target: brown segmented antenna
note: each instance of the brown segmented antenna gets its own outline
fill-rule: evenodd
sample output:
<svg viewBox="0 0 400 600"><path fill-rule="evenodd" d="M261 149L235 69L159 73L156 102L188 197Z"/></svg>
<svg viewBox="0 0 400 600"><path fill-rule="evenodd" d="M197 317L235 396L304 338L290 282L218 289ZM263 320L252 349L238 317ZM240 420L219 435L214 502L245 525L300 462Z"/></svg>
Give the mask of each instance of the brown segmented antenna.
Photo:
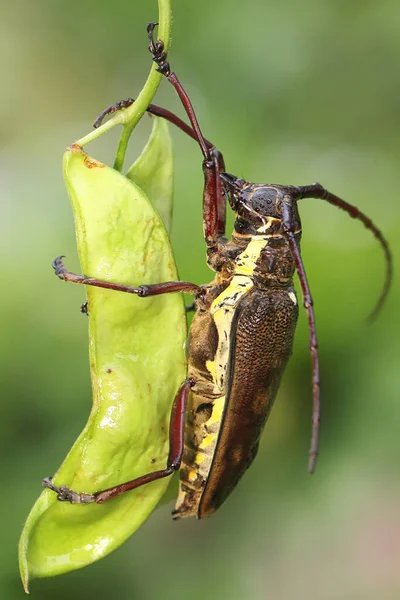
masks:
<svg viewBox="0 0 400 600"><path fill-rule="evenodd" d="M391 284L393 275L393 264L392 255L387 241L380 230L376 226L369 217L368 217L356 207L338 197L327 190L318 182L308 186L301 186L297 188L299 195L299 199L304 198L313 198L325 200L331 204L340 208L345 211L353 218L360 220L366 228L372 231L373 235L377 238L381 245L385 254L386 262L386 276L383 289L373 310L367 318L368 322L371 323L375 320L387 298Z"/></svg>

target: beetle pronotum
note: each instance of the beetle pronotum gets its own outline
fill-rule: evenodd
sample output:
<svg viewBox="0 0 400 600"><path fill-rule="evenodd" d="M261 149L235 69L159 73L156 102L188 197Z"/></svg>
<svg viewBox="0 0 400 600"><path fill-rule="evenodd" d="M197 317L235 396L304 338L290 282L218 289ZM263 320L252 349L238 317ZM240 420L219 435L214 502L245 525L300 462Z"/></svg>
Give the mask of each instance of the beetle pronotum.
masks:
<svg viewBox="0 0 400 600"><path fill-rule="evenodd" d="M361 221L381 243L386 257L386 279L383 291L370 318L376 317L389 291L392 273L392 261L389 247L382 233L365 214L316 183L300 187L251 183L226 173L222 155L202 134L191 102L175 74L171 72L162 40L153 41L154 22L148 26L149 48L158 70L171 82L178 94L191 123L191 127L169 111L154 105L147 107L150 113L167 119L198 142L204 158L203 222L208 264L217 274L210 284L200 286L189 282L171 281L147 286L131 287L97 280L66 271L60 256L53 263L57 276L64 280L135 294L142 297L175 292L186 292L194 295L196 312L191 326L188 356L188 377L179 388L173 405L170 424L170 449L166 468L92 494L78 493L64 486L56 487L48 477L43 484L54 490L60 500L76 503L101 503L154 480L169 476L180 468L180 489L173 518L192 516L201 518L212 514L224 501L255 457L260 436L270 411L291 351L299 307L293 285L294 271L298 274L308 321L312 367L313 408L309 471L314 472L317 458L320 416L320 383L317 339L312 298L300 252L301 225L297 204L303 197L323 199ZM226 200L236 215L231 241L225 238ZM130 98L107 109L96 122L96 127L105 115L129 105L134 101Z"/></svg>

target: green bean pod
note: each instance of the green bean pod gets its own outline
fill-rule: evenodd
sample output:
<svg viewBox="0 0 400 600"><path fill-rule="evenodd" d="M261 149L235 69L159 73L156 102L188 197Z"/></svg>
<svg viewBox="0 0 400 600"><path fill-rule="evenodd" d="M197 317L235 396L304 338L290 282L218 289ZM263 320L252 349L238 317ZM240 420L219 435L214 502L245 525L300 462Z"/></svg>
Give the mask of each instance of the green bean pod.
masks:
<svg viewBox="0 0 400 600"><path fill-rule="evenodd" d="M89 352L93 394L93 405L87 424L54 477L55 485L65 485L76 491L91 493L165 467L168 453L168 427L171 407L176 391L186 375L185 339L186 335L186 318L181 294L170 294L146 298L88 286L86 290L89 315ZM79 146L70 146L64 157L64 174L75 217L78 250L82 271L88 276L112 282L136 286L177 279L177 272L167 233L159 214L139 187L118 172L85 154ZM75 505L58 501L55 492L45 488L28 517L20 542L20 569L26 592L29 578L53 576L80 568L101 558L123 543L145 520L161 499L169 483L168 477L151 483L103 504ZM171 172L171 152L151 152L147 146L140 160L142 165L142 185L162 192L165 213L170 215L172 199L172 176L162 178L166 171ZM160 150L170 144L165 124L161 126L154 120L153 142Z"/></svg>
<svg viewBox="0 0 400 600"><path fill-rule="evenodd" d="M173 195L173 160L166 160L166 157L172 157L172 142L168 128L168 123L163 119L153 117L153 126L151 134L147 143L143 151L127 172L126 176L138 186L142 189L159 213L169 234L170 232L172 223Z"/></svg>

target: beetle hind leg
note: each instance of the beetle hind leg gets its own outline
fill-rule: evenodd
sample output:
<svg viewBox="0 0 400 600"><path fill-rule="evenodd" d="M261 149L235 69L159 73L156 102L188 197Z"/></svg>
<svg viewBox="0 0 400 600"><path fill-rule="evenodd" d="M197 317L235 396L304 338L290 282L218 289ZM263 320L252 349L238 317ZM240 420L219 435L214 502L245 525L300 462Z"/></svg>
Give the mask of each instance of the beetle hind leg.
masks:
<svg viewBox="0 0 400 600"><path fill-rule="evenodd" d="M146 474L129 481L91 494L75 492L66 486L55 486L51 477L45 478L42 483L43 486L50 489L56 493L58 500L69 502L73 504L85 504L94 503L101 504L109 500L153 481L167 477L171 475L179 469L181 463L184 445L184 439L185 419L187 403L190 390L195 383L193 379L187 378L180 387L177 393L172 407L169 431L169 442L170 446L167 460L167 464L164 469Z"/></svg>

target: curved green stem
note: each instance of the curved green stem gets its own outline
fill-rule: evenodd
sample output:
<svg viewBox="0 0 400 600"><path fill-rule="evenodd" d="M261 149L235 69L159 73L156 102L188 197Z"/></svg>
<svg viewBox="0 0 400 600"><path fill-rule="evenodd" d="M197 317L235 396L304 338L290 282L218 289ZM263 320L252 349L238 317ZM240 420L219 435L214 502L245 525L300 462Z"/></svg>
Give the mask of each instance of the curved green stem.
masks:
<svg viewBox="0 0 400 600"><path fill-rule="evenodd" d="M117 125L123 124L123 129L114 164L114 168L119 171L122 170L128 142L134 128L144 113L151 102L156 92L162 77L160 73L156 71L156 65L153 64L149 75L146 82L136 100L130 107L122 111L116 112L111 119L76 142L76 144L82 147ZM171 0L158 0L159 14L159 21L158 38L164 42L167 52L170 46L171 34L171 22L172 18L171 5Z"/></svg>

